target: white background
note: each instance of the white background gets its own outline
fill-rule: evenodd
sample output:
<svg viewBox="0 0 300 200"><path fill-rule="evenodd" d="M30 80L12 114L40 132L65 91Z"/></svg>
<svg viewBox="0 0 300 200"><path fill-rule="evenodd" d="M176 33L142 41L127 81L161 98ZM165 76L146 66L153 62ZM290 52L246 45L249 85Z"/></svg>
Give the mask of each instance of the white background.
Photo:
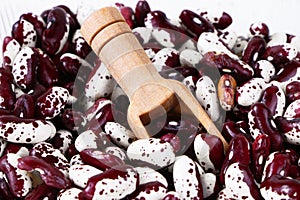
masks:
<svg viewBox="0 0 300 200"><path fill-rule="evenodd" d="M300 36L300 0L215 0L147 0L152 10L161 10L165 12L169 18L177 18L183 9L190 9L194 11L199 10L204 11L212 9L216 11L224 11L230 14L233 19L233 24L229 27L239 35L247 35L250 24L254 22L261 21L266 23L269 27L271 33L278 32L284 32ZM40 14L44 10L56 5L63 4L68 5L75 13L79 5L83 5L88 8L96 9L107 5L111 5L117 0L1 0L0 15L0 38L1 44L3 39L6 35L10 35L11 26L18 18L22 13L32 12L36 14ZM134 8L138 0L120 0L116 2L121 2Z"/></svg>

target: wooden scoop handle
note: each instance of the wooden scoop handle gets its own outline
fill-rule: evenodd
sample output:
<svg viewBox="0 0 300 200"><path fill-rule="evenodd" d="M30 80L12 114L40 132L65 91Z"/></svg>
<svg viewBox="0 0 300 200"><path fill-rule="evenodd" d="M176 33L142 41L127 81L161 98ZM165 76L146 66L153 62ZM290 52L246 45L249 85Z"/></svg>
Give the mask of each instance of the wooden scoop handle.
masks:
<svg viewBox="0 0 300 200"><path fill-rule="evenodd" d="M154 81L161 78L159 74L155 68L137 39L123 17L117 9L113 7L105 7L95 12L86 19L81 28L81 32L83 36L108 69L116 81L121 87L130 99L134 91L140 86L147 82Z"/></svg>

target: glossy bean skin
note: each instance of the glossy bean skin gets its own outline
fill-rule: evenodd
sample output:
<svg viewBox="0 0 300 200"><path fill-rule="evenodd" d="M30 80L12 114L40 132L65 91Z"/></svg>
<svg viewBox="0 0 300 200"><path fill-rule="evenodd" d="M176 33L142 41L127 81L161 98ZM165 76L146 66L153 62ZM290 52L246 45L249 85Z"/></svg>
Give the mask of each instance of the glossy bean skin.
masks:
<svg viewBox="0 0 300 200"><path fill-rule="evenodd" d="M59 72L56 66L50 57L40 49L36 49L35 51L38 56L38 65L36 70L37 76L37 81L41 84L47 88L58 84L59 80Z"/></svg>
<svg viewBox="0 0 300 200"><path fill-rule="evenodd" d="M92 50L91 48L88 44L84 39L79 29L77 29L74 34L72 40L72 46L74 50L74 54L75 54L80 57L84 59L85 58L90 54Z"/></svg>
<svg viewBox="0 0 300 200"><path fill-rule="evenodd" d="M237 162L242 165L247 166L249 165L250 161L250 144L246 137L242 135L236 135L231 141L229 145L229 149L228 150L221 169L220 174L220 182L224 184L225 179L225 175L226 171L231 164Z"/></svg>
<svg viewBox="0 0 300 200"><path fill-rule="evenodd" d="M37 33L35 29L33 24L28 21L24 19L20 19L20 20L13 24L12 31L12 37L17 40L19 44L23 47L27 46L30 47L35 47L36 45L37 37Z"/></svg>
<svg viewBox="0 0 300 200"><path fill-rule="evenodd" d="M132 8L127 6L124 6L124 5L120 3L116 3L116 5L118 8L120 12L124 18L126 22L129 26L132 29L136 27L135 14Z"/></svg>
<svg viewBox="0 0 300 200"><path fill-rule="evenodd" d="M49 55L54 55L60 52L65 44L68 38L70 29L69 19L64 9L57 7L50 10L50 11L47 15L47 23L46 28L43 33L42 36L42 41L41 46L43 51L47 53Z"/></svg>
<svg viewBox="0 0 300 200"><path fill-rule="evenodd" d="M201 75L197 69L193 67L183 66L178 66L180 67L175 67L170 69L164 70L159 72L162 77L170 79L174 79L179 81L183 81L183 79L189 76L192 76L196 78L197 79L199 79Z"/></svg>
<svg viewBox="0 0 300 200"><path fill-rule="evenodd" d="M262 134L257 137L252 144L251 153L251 160L252 164L250 167L251 170L255 179L258 183L260 183L264 167L265 162L268 157L270 153L270 146L271 144L269 136L265 134Z"/></svg>
<svg viewBox="0 0 300 200"><path fill-rule="evenodd" d="M34 117L34 109L35 111L34 104L35 106L32 96L31 96L27 94L24 94L19 97L18 98L16 101L13 113L14 113L15 116L22 118L29 119L33 119Z"/></svg>
<svg viewBox="0 0 300 200"><path fill-rule="evenodd" d="M283 66L283 70L278 73L274 79L275 80L279 82L289 82L287 83L294 81L299 80L300 66L300 62L298 61L292 61L287 63Z"/></svg>
<svg viewBox="0 0 300 200"><path fill-rule="evenodd" d="M300 139L298 135L298 134L300 130L300 118L293 118L293 119L282 117L277 117L275 120L276 124L281 131L284 135L286 141L292 144L299 145L300 143Z"/></svg>
<svg viewBox="0 0 300 200"><path fill-rule="evenodd" d="M232 18L231 17L228 13L224 12L222 12L222 14L218 16L211 16L210 13L211 12L205 11L201 12L200 11L200 16L204 17L206 19L217 29L223 30L227 28L232 22Z"/></svg>
<svg viewBox="0 0 300 200"><path fill-rule="evenodd" d="M253 138L256 138L256 136L261 134L265 134L269 135L271 142L271 150L273 151L277 151L282 149L283 147L283 137L279 132L271 123L272 115L269 109L262 103L257 103L252 106L251 110L248 115L249 121L249 126L251 130L250 132Z"/></svg>
<svg viewBox="0 0 300 200"><path fill-rule="evenodd" d="M214 52L209 52L204 55L204 63L207 63L209 66L216 67L220 72L227 71L234 77L237 82L244 82L250 79L254 74L254 73L253 69L246 65L232 58L228 55L224 53L217 54Z"/></svg>
<svg viewBox="0 0 300 200"><path fill-rule="evenodd" d="M31 23L33 26L36 32L37 37L36 40L36 46L39 47L40 47L41 42L42 34L44 30L46 25L42 18L39 16L35 14L29 12L29 13L22 14L20 17L20 20L23 19Z"/></svg>
<svg viewBox="0 0 300 200"><path fill-rule="evenodd" d="M55 200L58 193L58 189L49 186L43 183L37 186L26 196L24 200L38 200L46 198L49 200Z"/></svg>
<svg viewBox="0 0 300 200"><path fill-rule="evenodd" d="M144 20L149 12L151 12L151 9L147 1L143 0L139 0L136 5L135 10L135 17L136 23L138 27L144 27L145 25L145 24Z"/></svg>
<svg viewBox="0 0 300 200"><path fill-rule="evenodd" d="M298 179L291 179L283 176L277 175L273 175L268 179L261 184L260 189L262 196L265 198L273 197L274 199L278 198L287 198L291 200L296 200L300 198L299 191L300 184L300 180ZM288 190L284 189L288 187Z"/></svg>
<svg viewBox="0 0 300 200"><path fill-rule="evenodd" d="M255 62L260 59L265 50L266 46L266 43L264 39L259 36L254 36L254 37L250 39L248 43L243 52L242 58L241 59L245 62L249 64L250 66L254 66Z"/></svg>
<svg viewBox="0 0 300 200"><path fill-rule="evenodd" d="M70 187L71 183L71 181L64 176L64 174L54 167L45 161L41 159L34 156L27 156L18 159L18 167L23 170L30 171L36 170L40 170L43 172L41 173L40 174L42 179L45 183L46 185L54 187L54 188L63 189Z"/></svg>
<svg viewBox="0 0 300 200"><path fill-rule="evenodd" d="M21 47L17 40L10 36L6 36L3 40L2 48L3 62L3 68L9 71L13 70L12 69L13 62L16 56L21 49Z"/></svg>
<svg viewBox="0 0 300 200"><path fill-rule="evenodd" d="M174 153L177 153L181 148L181 141L180 139L176 134L172 133L166 133L168 134L164 134L161 138L160 136L161 141L168 142L171 144L174 150Z"/></svg>
<svg viewBox="0 0 300 200"><path fill-rule="evenodd" d="M225 75L222 75L218 83L218 96L220 104L223 109L227 111L232 110L235 104L235 99L236 83L235 79L231 76L227 74L223 74Z"/></svg>
<svg viewBox="0 0 300 200"><path fill-rule="evenodd" d="M74 109L68 108L66 109L64 109L60 117L61 117L62 122L64 127L71 131L77 131L81 129L86 125L86 120L81 112L73 110Z"/></svg>
<svg viewBox="0 0 300 200"><path fill-rule="evenodd" d="M230 142L232 139L241 134L245 136L248 140L248 141L252 141L251 135L250 137L249 135L249 131L247 127L246 129L240 126L237 122L233 121L226 121L228 122L224 122L222 130L222 134L227 141L228 142Z"/></svg>
<svg viewBox="0 0 300 200"><path fill-rule="evenodd" d="M285 107L286 101L284 93L281 88L280 88L276 86L268 86L270 87L266 88L262 95L261 100L261 102L265 104L269 109L271 112L271 114L274 118L278 116L282 116Z"/></svg>
<svg viewBox="0 0 300 200"><path fill-rule="evenodd" d="M214 32L214 28L212 24L206 20L206 19L190 10L183 10L180 15L179 17L184 26L190 31L197 36L199 36L204 32Z"/></svg>
<svg viewBox="0 0 300 200"><path fill-rule="evenodd" d="M266 39L268 38L269 34L269 29L267 25L268 24L266 24L262 22L255 22L257 23L252 23L250 26L249 31L251 35L256 36L260 36L265 38Z"/></svg>
<svg viewBox="0 0 300 200"><path fill-rule="evenodd" d="M1 195L0 199L3 200L10 199L14 199L14 197L10 190L8 183L6 180L6 177L3 177L6 175L2 172L0 172L0 195Z"/></svg>
<svg viewBox="0 0 300 200"><path fill-rule="evenodd" d="M101 170L105 170L108 169L113 168L116 166L126 164L122 160L115 156L114 155L105 153L96 149L85 149L79 153L83 162L90 165L95 167Z"/></svg>
<svg viewBox="0 0 300 200"><path fill-rule="evenodd" d="M290 103L298 99L300 99L300 81L294 81L290 83L286 86L286 94L287 102Z"/></svg>
<svg viewBox="0 0 300 200"><path fill-rule="evenodd" d="M0 100L1 98L0 108L4 110L11 111L13 110L16 99L16 97L13 88L13 77L11 73L11 72L8 71L0 68L0 81L1 85L0 90Z"/></svg>

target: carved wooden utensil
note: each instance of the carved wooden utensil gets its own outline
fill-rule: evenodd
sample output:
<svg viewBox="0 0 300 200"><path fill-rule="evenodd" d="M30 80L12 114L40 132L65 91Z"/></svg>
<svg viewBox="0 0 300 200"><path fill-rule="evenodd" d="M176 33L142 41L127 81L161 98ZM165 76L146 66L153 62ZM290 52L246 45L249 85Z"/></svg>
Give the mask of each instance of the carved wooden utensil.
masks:
<svg viewBox="0 0 300 200"><path fill-rule="evenodd" d="M86 19L82 25L81 30L82 35L102 61L106 66L116 81L128 96L130 100L130 104L128 110L128 122L132 130L137 138L146 138L150 137L145 126L151 119L151 117L159 116L165 114L174 108L179 105L188 108L191 112L200 122L209 133L217 136L222 140L225 152L228 148L228 144L210 118L192 94L181 82L174 80L168 80L161 77L144 51L142 47L118 10L113 7L105 7L93 13Z"/></svg>

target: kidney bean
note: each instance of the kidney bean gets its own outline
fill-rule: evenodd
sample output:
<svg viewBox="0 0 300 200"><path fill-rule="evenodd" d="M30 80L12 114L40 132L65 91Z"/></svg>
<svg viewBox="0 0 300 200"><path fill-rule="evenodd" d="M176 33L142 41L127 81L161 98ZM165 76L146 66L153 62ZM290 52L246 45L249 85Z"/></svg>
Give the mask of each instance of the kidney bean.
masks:
<svg viewBox="0 0 300 200"><path fill-rule="evenodd" d="M145 26L145 22L144 21L148 13L151 12L151 9L148 3L146 2L148 1L143 0L139 0L136 5L135 10L135 15L136 25L139 27L143 27Z"/></svg>
<svg viewBox="0 0 300 200"><path fill-rule="evenodd" d="M24 19L25 20L29 22L33 25L34 29L36 32L36 46L39 47L40 47L42 36L42 34L46 26L45 22L44 21L41 17L35 14L31 13L25 13L27 14L23 14L20 16L20 20Z"/></svg>
<svg viewBox="0 0 300 200"><path fill-rule="evenodd" d="M89 75L86 82L85 87L85 95L89 98L95 100L104 97L106 97L112 93L115 85L112 76L103 63L100 64L95 66Z"/></svg>
<svg viewBox="0 0 300 200"><path fill-rule="evenodd" d="M153 168L162 168L167 166L171 164L175 161L175 154L173 150L173 148L170 143L159 140L161 139L155 138L146 138L144 139L136 140L129 145L127 149L127 155L129 159L133 162L136 162L137 164L141 164L144 166L150 166Z"/></svg>
<svg viewBox="0 0 300 200"><path fill-rule="evenodd" d="M83 164L78 164L76 165L72 165L69 170L69 175L70 179L74 182L75 185L80 187L81 188L85 188L89 179L92 177L101 173L103 173L103 171L92 166Z"/></svg>
<svg viewBox="0 0 300 200"><path fill-rule="evenodd" d="M166 134L165 134L161 137L160 138L161 141L165 142L169 142L173 148L175 154L176 153L181 149L181 141L180 139L176 134L172 133L168 133Z"/></svg>
<svg viewBox="0 0 300 200"><path fill-rule="evenodd" d="M241 59L248 64L253 67L256 61L260 60L260 59L264 52L266 47L266 43L264 39L262 37L258 36L255 36L250 39L243 52L242 57Z"/></svg>
<svg viewBox="0 0 300 200"><path fill-rule="evenodd" d="M92 50L91 48L88 44L84 39L79 29L77 29L74 34L72 40L72 44L74 51L75 54L80 57L84 59L85 58L90 54Z"/></svg>
<svg viewBox="0 0 300 200"><path fill-rule="evenodd" d="M194 141L194 146L195 154L201 167L207 172L211 172L216 173L220 171L225 156L223 146L221 140L217 137L213 135L205 134L201 134L197 135Z"/></svg>
<svg viewBox="0 0 300 200"><path fill-rule="evenodd" d="M5 154L11 153L15 154L21 157L29 155L29 149L33 147L32 146L31 144L22 144L7 142L6 145L5 149L3 153L3 155L7 155Z"/></svg>
<svg viewBox="0 0 300 200"><path fill-rule="evenodd" d="M75 32L76 30L80 28L80 25L77 19L77 14L73 13L70 8L65 5L59 5L55 7L57 7L62 8L66 13L69 20L70 26L69 40L70 38L71 40L70 36L72 36Z"/></svg>
<svg viewBox="0 0 300 200"><path fill-rule="evenodd" d="M282 117L278 117L275 119L276 125L277 125L279 130L283 133L284 137L287 142L292 144L299 145L300 143L299 130L300 132L300 118L293 118L293 119Z"/></svg>
<svg viewBox="0 0 300 200"><path fill-rule="evenodd" d="M64 88L56 86L53 86L48 89L45 93L36 100L36 115L44 119L51 119L55 117L61 113L65 106L69 97L69 91Z"/></svg>
<svg viewBox="0 0 300 200"><path fill-rule="evenodd" d="M177 192L173 191L169 191L169 193L168 191L162 200L180 200L180 198Z"/></svg>
<svg viewBox="0 0 300 200"><path fill-rule="evenodd" d="M167 192L167 188L159 182L155 181L154 182L150 182L145 184L140 184L136 191L130 195L129 194L129 198L134 199L162 199L166 193Z"/></svg>
<svg viewBox="0 0 300 200"><path fill-rule="evenodd" d="M59 82L59 72L57 68L50 57L40 49L35 49L35 51L38 56L38 64L36 69L37 81L47 88L48 88L55 85Z"/></svg>
<svg viewBox="0 0 300 200"><path fill-rule="evenodd" d="M234 163L239 163L239 165L241 165L248 166L250 162L250 144L246 137L241 134L237 135L230 141L229 148L227 152L223 163L220 172L220 180L221 184L224 184L225 180L225 176L226 172L230 166L231 165Z"/></svg>
<svg viewBox="0 0 300 200"><path fill-rule="evenodd" d="M271 115L275 118L278 116L282 116L286 103L286 99L284 93L280 87L276 86L268 86L263 93L261 98L261 102L265 104L269 109L271 111Z"/></svg>
<svg viewBox="0 0 300 200"><path fill-rule="evenodd" d="M286 85L285 92L286 97L287 99L287 103L290 103L298 99L300 99L300 81L293 81Z"/></svg>
<svg viewBox="0 0 300 200"><path fill-rule="evenodd" d="M178 194L180 197L180 199L202 199L203 197L203 192L202 185L200 179L200 175L193 160L188 157L184 155L176 159L176 160L173 167L173 178L175 190Z"/></svg>
<svg viewBox="0 0 300 200"><path fill-rule="evenodd" d="M60 64L64 73L70 75L71 77L75 77L78 73L81 67L85 67L84 66L88 68L92 68L89 63L78 56L74 54L70 53L64 53L60 58Z"/></svg>
<svg viewBox="0 0 300 200"><path fill-rule="evenodd" d="M60 189L64 189L70 187L71 183L71 181L65 177L63 173L61 172L56 168L42 159L38 158L34 156L25 156L27 157L19 158L17 167L23 170L30 171L36 170L40 171L40 175L45 184L52 187Z"/></svg>
<svg viewBox="0 0 300 200"><path fill-rule="evenodd" d="M235 103L234 101L235 97L236 83L235 79L231 76L227 74L223 74L225 75L222 75L218 83L218 98L221 106L224 110L228 111L233 109Z"/></svg>
<svg viewBox="0 0 300 200"><path fill-rule="evenodd" d="M29 155L32 156L37 157L43 160L47 163L56 168L60 171L67 177L68 175L69 166L70 166L68 161L64 155L65 154L62 154L60 150L54 148L50 143L45 142L41 142L36 144L35 144L31 150L30 151Z"/></svg>
<svg viewBox="0 0 300 200"><path fill-rule="evenodd" d="M242 36L238 36L236 42L233 47L232 49L233 53L234 53L239 56L241 57L244 49L247 45L248 41L248 39L246 39L246 38Z"/></svg>
<svg viewBox="0 0 300 200"><path fill-rule="evenodd" d="M271 81L271 80L274 76L276 72L274 65L270 62L266 60L260 60L256 62L253 67L254 68L255 76L255 77L262 78L267 82Z"/></svg>
<svg viewBox="0 0 300 200"><path fill-rule="evenodd" d="M217 14L209 11L202 11L204 12L200 12L200 16L204 17L207 20L217 29L221 29L221 30L225 29L232 23L232 19L230 15L227 13L226 12L218 13Z"/></svg>
<svg viewBox="0 0 300 200"><path fill-rule="evenodd" d="M161 76L168 79L172 79L180 81L181 81L185 80L183 79L189 76L193 76L194 78L198 80L200 77L201 76L199 72L196 68L192 67L184 66L179 66L181 67L176 67L164 70L159 72Z"/></svg>
<svg viewBox="0 0 300 200"><path fill-rule="evenodd" d="M15 154L11 153L10 153L1 157L0 162L0 170L5 173L5 175L8 181L9 188L12 194L16 197L25 197L29 192L32 188L32 182L30 177L27 171L25 171L18 167L18 161L21 157Z"/></svg>
<svg viewBox="0 0 300 200"><path fill-rule="evenodd" d="M154 170L154 169L147 167L135 167L134 170L138 173L139 185L141 185L153 182L158 182L163 185L163 186L167 188L168 187L168 183L166 178L159 172Z"/></svg>
<svg viewBox="0 0 300 200"><path fill-rule="evenodd" d="M110 142L108 138L105 134L104 132L96 133L90 130L88 130L79 134L75 141L75 146L77 150L78 151L80 152L84 150L85 149L89 149L93 148L94 149L98 149L102 150L106 147L107 147Z"/></svg>
<svg viewBox="0 0 300 200"><path fill-rule="evenodd" d="M152 62L159 72L165 69L172 68L179 66L180 66L179 56L179 52L176 49L172 48L164 48L162 49L156 53L157 54L153 57Z"/></svg>
<svg viewBox="0 0 300 200"><path fill-rule="evenodd" d="M272 119L272 115L270 111L266 106L265 104L261 103L255 103L251 108L251 110L248 115L250 132L253 138L255 139L258 135L262 134L266 134L270 137L271 143L271 149L272 151L281 150L283 146L283 137L277 129L277 128L273 126L271 121Z"/></svg>
<svg viewBox="0 0 300 200"><path fill-rule="evenodd" d="M269 41L267 44L267 46L271 46L269 47L273 46L280 45L287 42L288 38L288 35L286 33L282 32L275 32L277 33L273 33L271 36L270 34Z"/></svg>
<svg viewBox="0 0 300 200"><path fill-rule="evenodd" d="M129 160L128 159L126 153L122 148L115 146L109 146L105 148L104 151L106 153L111 154L119 158L125 162Z"/></svg>
<svg viewBox="0 0 300 200"><path fill-rule="evenodd" d="M64 9L58 7L54 7L56 8L51 9L47 16L47 19L46 24L47 22L46 28L43 32L42 37L42 41L41 46L43 51L45 52L49 55L53 55L57 54L61 51L65 44L68 38L70 29L70 22Z"/></svg>
<svg viewBox="0 0 300 200"><path fill-rule="evenodd" d="M197 81L196 85L196 89L195 94L196 92L196 97L200 103L204 108L213 121L217 121L220 117L219 105L216 88L212 80L207 76L203 76Z"/></svg>
<svg viewBox="0 0 300 200"><path fill-rule="evenodd" d="M281 198L287 198L291 200L296 200L300 198L299 189L300 185L300 181L297 179L292 179L278 175L273 175L262 183L260 187L260 191L263 197L266 198L280 199ZM287 191L286 187L287 188L289 189Z"/></svg>
<svg viewBox="0 0 300 200"><path fill-rule="evenodd" d="M19 52L15 58L13 64L12 68L12 72L14 79L14 80L18 87L27 91L33 88L35 83L35 70L38 64L38 60L37 56L32 48L28 47L23 47Z"/></svg>
<svg viewBox="0 0 300 200"><path fill-rule="evenodd" d="M299 107L300 103L300 100L296 100L294 101L287 106L289 107L287 107L283 116L283 117L288 118L300 118L300 111Z"/></svg>
<svg viewBox="0 0 300 200"><path fill-rule="evenodd" d="M219 194L218 199L235 199L233 198L240 199L262 199L261 196L259 189L247 165L244 165L238 162L234 163L232 163L228 168L225 175L225 189L222 190Z"/></svg>
<svg viewBox="0 0 300 200"><path fill-rule="evenodd" d="M1 197L0 198L1 200L10 199L14 199L14 197L9 188L9 186L4 173L1 170L0 175L0 193Z"/></svg>
<svg viewBox="0 0 300 200"><path fill-rule="evenodd" d="M68 109L64 109L61 114L61 119L64 127L71 131L76 131L80 130L85 126L87 121L86 120L81 112L73 110L74 109L66 108Z"/></svg>
<svg viewBox="0 0 300 200"><path fill-rule="evenodd" d="M9 71L13 70L12 69L12 66L15 58L18 53L21 49L21 47L17 40L10 36L6 36L3 40L2 50L3 60L3 68Z"/></svg>
<svg viewBox="0 0 300 200"><path fill-rule="evenodd" d="M232 53L228 48L218 36L216 33L208 32L203 32L198 39L197 44L197 48L202 55L204 55L209 52L216 52L213 54L217 54L222 53L227 54L227 56L232 58L233 59L238 60L239 58L236 54Z"/></svg>
<svg viewBox="0 0 300 200"><path fill-rule="evenodd" d="M58 130L53 138L49 141L53 146L56 149L60 150L62 154L66 154L65 153L68 149L73 141L73 137L72 133L66 130L60 129L62 130Z"/></svg>
<svg viewBox="0 0 300 200"><path fill-rule="evenodd" d="M135 28L136 26L135 14L132 8L119 3L114 4L117 6L120 12L131 29Z"/></svg>
<svg viewBox="0 0 300 200"><path fill-rule="evenodd" d="M288 63L288 62L293 60L297 55L298 52L296 48L295 48L291 45L287 43L283 43L283 44L272 46L267 47L265 50L263 56L262 54L262 59L264 59L269 61L273 64L278 71L280 69L280 65L283 64Z"/></svg>
<svg viewBox="0 0 300 200"><path fill-rule="evenodd" d="M36 83L33 89L28 92L27 94L28 94L32 97L35 102L36 100L36 99L46 92L46 88L42 85L38 83ZM20 96L25 93L21 93L21 94L17 96Z"/></svg>
<svg viewBox="0 0 300 200"><path fill-rule="evenodd" d="M23 94L16 100L15 107L13 112L15 116L22 118L29 119L33 119L34 117L34 102L33 97L27 94Z"/></svg>
<svg viewBox="0 0 300 200"><path fill-rule="evenodd" d="M1 69L0 67L0 81L1 85L0 90L0 108L4 110L11 111L13 110L16 99L13 86L13 78L12 73L4 69Z"/></svg>
<svg viewBox="0 0 300 200"><path fill-rule="evenodd" d="M204 32L214 32L214 28L212 24L206 20L206 19L190 10L183 10L180 15L179 17L183 25L190 31L197 36L199 36Z"/></svg>
<svg viewBox="0 0 300 200"><path fill-rule="evenodd" d="M33 24L28 21L24 19L21 19L14 24L13 23L12 32L12 37L17 40L22 47L28 46L29 47L34 47L36 46L37 38L37 33L35 29Z"/></svg>
<svg viewBox="0 0 300 200"><path fill-rule="evenodd" d="M250 168L256 181L259 183L261 182L262 175L265 163L270 153L270 147L271 143L270 138L269 136L265 134L262 134L255 138L255 139L253 143L252 142L251 155L251 160L252 166L251 164Z"/></svg>
<svg viewBox="0 0 300 200"><path fill-rule="evenodd" d="M97 168L101 170L106 170L112 168L119 165L123 165L124 163L122 160L115 156L111 154L108 154L99 150L95 149L85 149L80 152L80 154L81 158L84 163L88 164Z"/></svg>
<svg viewBox="0 0 300 200"><path fill-rule="evenodd" d="M291 162L289 156L284 153L278 152L272 152L268 157L265 164L262 176L261 183L262 183L274 175L287 176L288 174L289 168L291 164Z"/></svg>
<svg viewBox="0 0 300 200"><path fill-rule="evenodd" d="M132 193L137 189L138 185L138 176L134 169L129 166L125 165L120 165L122 166L117 166L109 169L100 174L94 176L89 179L87 185L79 196L81 198L90 199L94 198L101 199L112 199L123 198ZM97 187L100 185L104 185L105 183L106 187Z"/></svg>
<svg viewBox="0 0 300 200"><path fill-rule="evenodd" d="M265 23L261 22L255 22L257 23L252 23L250 26L249 31L252 36L259 36L264 38L267 39L269 35L269 29L267 25Z"/></svg>
<svg viewBox="0 0 300 200"><path fill-rule="evenodd" d="M230 49L232 49L234 46L236 42L238 37L236 33L234 31L228 30L220 31L219 29L218 33L219 32L218 34L221 41Z"/></svg>
<svg viewBox="0 0 300 200"><path fill-rule="evenodd" d="M36 200L45 199L52 200L56 200L56 199L58 192L57 188L51 187L43 183L37 186L26 196L24 200Z"/></svg>
<svg viewBox="0 0 300 200"><path fill-rule="evenodd" d="M208 64L210 66L217 68L221 72L225 73L229 73L234 77L236 81L240 82L244 82L252 78L254 74L254 72L252 68L247 64L239 60L231 58L230 56L224 53L209 52L203 55L204 63Z"/></svg>
<svg viewBox="0 0 300 200"><path fill-rule="evenodd" d="M197 51L190 49L185 49L181 51L179 56L180 64L186 66L197 68L200 64L200 62L202 59L202 55Z"/></svg>
<svg viewBox="0 0 300 200"><path fill-rule="evenodd" d="M35 143L47 140L49 138L54 134L56 130L53 124L50 123L43 120L27 119L18 118L18 117L11 115L8 115L4 116L0 116L0 136L6 140L10 142L21 143ZM23 131L25 130L32 130L30 131Z"/></svg>
<svg viewBox="0 0 300 200"><path fill-rule="evenodd" d="M224 122L222 130L222 134L226 140L228 142L229 142L235 137L240 134L244 134L243 133L238 127L236 123L237 122L231 121L226 121L228 122Z"/></svg>

